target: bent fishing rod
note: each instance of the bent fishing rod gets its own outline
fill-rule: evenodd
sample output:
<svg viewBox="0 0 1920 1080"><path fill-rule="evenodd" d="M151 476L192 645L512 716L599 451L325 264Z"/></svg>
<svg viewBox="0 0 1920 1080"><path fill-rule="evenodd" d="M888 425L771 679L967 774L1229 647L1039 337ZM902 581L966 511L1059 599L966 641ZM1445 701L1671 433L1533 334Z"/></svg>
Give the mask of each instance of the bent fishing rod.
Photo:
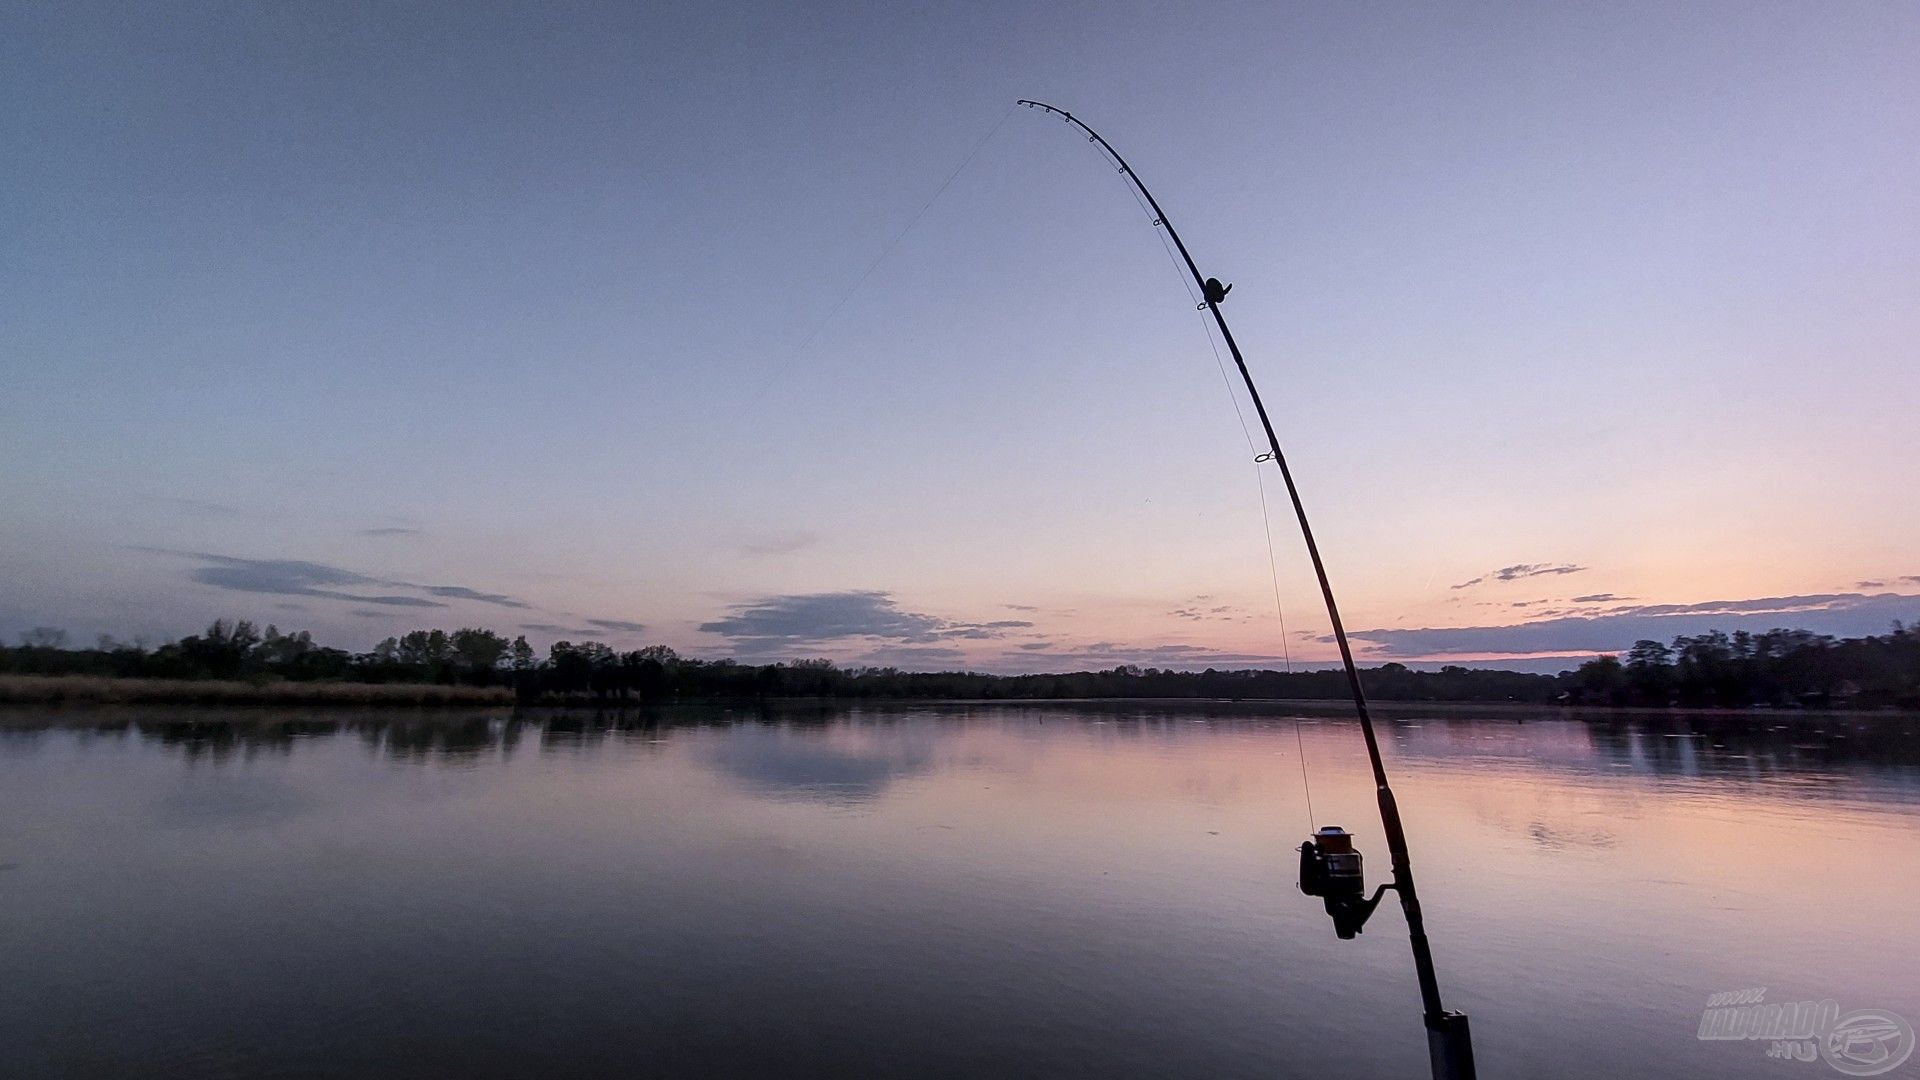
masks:
<svg viewBox="0 0 1920 1080"><path fill-rule="evenodd" d="M1323 899L1340 938L1353 938L1390 888L1397 894L1406 919L1422 1000L1433 1073L1436 1080L1472 1080L1475 1074L1467 1016L1443 1007L1410 864L1401 817L1384 768L1366 697L1330 581L1298 490L1264 403L1220 307L1232 287L1203 274L1169 219L1140 177L1104 138L1070 112L1038 101L1021 99L1017 105L1056 115L1086 133L1139 192L1152 212L1154 226L1164 229L1194 282L1242 378L1267 439L1269 451L1256 457L1257 462L1273 461L1285 484L1328 614L1364 738L1375 784L1380 817L1391 858L1392 879L1365 898L1360 855L1352 849L1351 837L1338 827L1323 827L1301 847L1301 889Z"/></svg>

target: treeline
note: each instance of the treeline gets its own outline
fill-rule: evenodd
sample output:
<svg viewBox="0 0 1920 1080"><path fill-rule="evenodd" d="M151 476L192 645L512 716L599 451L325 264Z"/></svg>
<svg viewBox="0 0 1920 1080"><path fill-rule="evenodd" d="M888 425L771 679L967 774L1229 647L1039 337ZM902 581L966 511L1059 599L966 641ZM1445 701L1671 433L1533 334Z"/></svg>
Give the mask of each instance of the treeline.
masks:
<svg viewBox="0 0 1920 1080"><path fill-rule="evenodd" d="M19 647L0 650L0 673L195 680L393 683L429 683L482 686L513 685L517 677L545 666L523 636L512 640L487 629L423 630L387 639L368 652L358 654L316 643L308 631L284 634L271 624L262 631L249 621L216 620L202 633L150 648L142 641L126 642L102 635L93 648L68 648L65 632L41 627L22 635ZM554 659L571 647L563 643L552 650Z"/></svg>
<svg viewBox="0 0 1920 1080"><path fill-rule="evenodd" d="M598 642L557 642L541 657L523 637L509 639L488 629L424 630L385 640L367 653L354 653L317 644L307 632L283 634L275 627L220 620L200 634L154 647L102 638L93 648L69 648L61 631L32 630L18 647L0 648L0 673L258 682L420 683L509 688L524 701L577 698L640 702L781 697L1010 699L1133 698L1341 699L1349 692L1339 669L1290 672L1254 669L1187 671L1121 666L1098 671L1008 676L969 672L914 673L888 667L843 667L822 659L761 665L683 657L664 645L620 652ZM1793 630L1677 637L1671 645L1641 640L1622 658L1602 655L1558 676L1452 666L1422 672L1392 662L1362 671L1368 695L1382 700L1561 703L1627 706L1839 706L1920 708L1920 634L1896 624L1890 634L1844 640Z"/></svg>
<svg viewBox="0 0 1920 1080"><path fill-rule="evenodd" d="M1614 705L1713 707L1784 706L1844 706L1920 708L1920 631L1896 623L1888 635L1841 639L1800 630L1773 630L1755 635L1744 631L1676 637L1670 644L1641 639L1622 658L1600 656L1561 676L1569 702Z"/></svg>

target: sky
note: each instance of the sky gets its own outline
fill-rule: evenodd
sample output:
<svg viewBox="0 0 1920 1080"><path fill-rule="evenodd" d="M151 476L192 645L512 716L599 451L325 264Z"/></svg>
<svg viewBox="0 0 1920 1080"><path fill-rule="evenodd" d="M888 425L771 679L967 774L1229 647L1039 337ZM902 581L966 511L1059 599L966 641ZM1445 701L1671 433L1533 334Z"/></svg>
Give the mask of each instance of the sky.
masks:
<svg viewBox="0 0 1920 1080"><path fill-rule="evenodd" d="M1082 135L1014 99L1049 100L1100 129L1153 188L1205 272L1236 285L1224 308L1274 417L1363 659L1559 668L1646 637L1788 625L1850 636L1920 619L1920 198L1920 7L1904 4L958 4L0 5L0 615L0 635L40 626L160 642L238 616L357 650L414 627L487 626L531 639L670 645L688 655L1010 671L1328 663L1328 623L1276 475L1253 462L1252 420L1148 217Z"/></svg>

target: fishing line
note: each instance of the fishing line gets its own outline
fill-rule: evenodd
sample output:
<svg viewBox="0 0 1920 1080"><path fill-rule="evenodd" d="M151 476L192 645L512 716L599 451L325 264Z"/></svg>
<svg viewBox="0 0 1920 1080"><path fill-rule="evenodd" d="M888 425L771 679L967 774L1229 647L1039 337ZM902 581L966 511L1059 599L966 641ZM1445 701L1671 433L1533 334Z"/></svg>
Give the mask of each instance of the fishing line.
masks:
<svg viewBox="0 0 1920 1080"><path fill-rule="evenodd" d="M1265 490L1262 462L1255 460L1253 467L1260 501L1267 554L1286 673L1290 676L1293 672L1290 653L1290 640L1282 599L1269 505ZM1313 830L1315 821L1300 717L1292 717L1309 831ZM1214 340L1213 327L1203 314L1203 328L1238 416L1241 412L1238 401ZM1254 442L1241 415L1241 426L1251 448Z"/></svg>
<svg viewBox="0 0 1920 1080"><path fill-rule="evenodd" d="M1004 124L1018 106L1013 104L972 147L907 223L892 238L819 322L812 329L779 363L747 404L756 404L799 357L805 352L878 268L948 189Z"/></svg>
<svg viewBox="0 0 1920 1080"><path fill-rule="evenodd" d="M1194 303L1219 374L1249 449L1256 459L1253 464L1263 521L1263 529L1286 674L1292 675L1290 646L1273 538L1269 503L1265 491L1261 457L1215 338L1215 330L1207 316L1202 298L1195 292L1190 278L1161 225L1161 221L1121 170L1122 185L1148 218L1181 283ZM1314 815L1300 718L1295 716L1293 723L1309 831L1314 828ZM1120 168L1094 140L1088 139L1095 153L1104 163Z"/></svg>
<svg viewBox="0 0 1920 1080"><path fill-rule="evenodd" d="M1280 620L1281 638L1287 674L1292 675L1290 650L1284 612L1281 602L1279 579L1267 501L1259 463L1255 462L1255 472L1260 494L1268 554L1274 589L1276 608ZM1313 831L1315 821L1300 717L1296 715L1292 718L1307 814L1309 831Z"/></svg>

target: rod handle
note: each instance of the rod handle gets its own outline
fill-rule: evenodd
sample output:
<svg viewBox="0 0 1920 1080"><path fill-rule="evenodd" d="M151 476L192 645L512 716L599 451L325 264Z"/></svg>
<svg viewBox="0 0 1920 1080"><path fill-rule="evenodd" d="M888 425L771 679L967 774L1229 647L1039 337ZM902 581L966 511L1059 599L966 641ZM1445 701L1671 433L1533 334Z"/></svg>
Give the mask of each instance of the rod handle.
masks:
<svg viewBox="0 0 1920 1080"><path fill-rule="evenodd" d="M1428 1035L1433 1080L1474 1080L1476 1076L1468 1018L1463 1012L1443 1011L1437 1014L1428 1014L1424 1020Z"/></svg>

